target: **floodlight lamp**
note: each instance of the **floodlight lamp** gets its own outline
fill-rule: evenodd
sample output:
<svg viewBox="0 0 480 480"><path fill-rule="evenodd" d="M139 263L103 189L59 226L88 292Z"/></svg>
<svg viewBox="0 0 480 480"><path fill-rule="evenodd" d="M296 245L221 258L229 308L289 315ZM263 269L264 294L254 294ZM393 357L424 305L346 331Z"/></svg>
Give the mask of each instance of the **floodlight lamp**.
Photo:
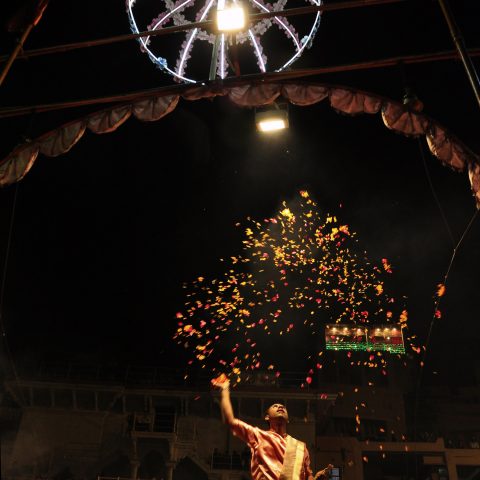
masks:
<svg viewBox="0 0 480 480"><path fill-rule="evenodd" d="M245 28L246 24L245 11L241 4L237 2L226 7L224 0L218 3L218 7L216 13L216 24L218 32L223 33L229 33L241 31Z"/></svg>
<svg viewBox="0 0 480 480"><path fill-rule="evenodd" d="M258 131L267 133L276 131L283 130L289 127L288 116L288 111L277 108L256 112L255 117L256 126Z"/></svg>

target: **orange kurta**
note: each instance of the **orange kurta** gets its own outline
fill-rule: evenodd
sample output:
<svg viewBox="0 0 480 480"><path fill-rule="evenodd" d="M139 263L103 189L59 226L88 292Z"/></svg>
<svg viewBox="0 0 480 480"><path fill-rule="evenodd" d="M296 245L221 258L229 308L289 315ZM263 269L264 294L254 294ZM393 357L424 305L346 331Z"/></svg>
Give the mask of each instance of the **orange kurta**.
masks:
<svg viewBox="0 0 480 480"><path fill-rule="evenodd" d="M285 456L286 448L286 435L285 437L271 430L264 430L250 425L236 418L232 427L232 433L247 443L251 450L251 472L253 480L279 480ZM310 458L306 446L300 474L300 480L307 480L312 474L310 467Z"/></svg>

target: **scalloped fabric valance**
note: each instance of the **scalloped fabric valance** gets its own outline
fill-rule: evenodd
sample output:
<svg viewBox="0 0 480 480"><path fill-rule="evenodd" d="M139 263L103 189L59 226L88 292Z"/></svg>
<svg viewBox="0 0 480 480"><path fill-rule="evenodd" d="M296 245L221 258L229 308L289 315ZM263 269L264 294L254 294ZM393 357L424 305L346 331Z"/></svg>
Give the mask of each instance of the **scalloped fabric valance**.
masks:
<svg viewBox="0 0 480 480"><path fill-rule="evenodd" d="M222 87L215 85L186 88L182 94L155 94L137 101L108 108L68 123L18 147L0 162L0 186L5 186L19 181L25 176L33 165L39 153L53 157L68 152L81 138L87 129L97 134L113 132L132 116L142 121L157 121L175 109L180 97L191 101L218 96L226 96L235 104L241 107L257 107L270 104L281 96L294 105L308 106L328 99L331 107L345 114L354 115L363 113L372 114L380 113L386 127L396 132L415 137L424 136L432 154L444 164L459 172L467 171L477 208L480 208L480 157L469 149L455 136L433 119L421 113L412 111L400 103L369 93L346 87L333 86L311 83L282 82L276 83L247 84L242 86Z"/></svg>

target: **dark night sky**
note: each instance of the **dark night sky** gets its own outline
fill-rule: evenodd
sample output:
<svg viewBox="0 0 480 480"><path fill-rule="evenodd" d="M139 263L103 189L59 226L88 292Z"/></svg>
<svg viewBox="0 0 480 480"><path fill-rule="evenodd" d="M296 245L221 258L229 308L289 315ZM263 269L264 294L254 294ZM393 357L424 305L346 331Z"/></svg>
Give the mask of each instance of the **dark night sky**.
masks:
<svg viewBox="0 0 480 480"><path fill-rule="evenodd" d="M290 130L280 138L264 139L254 131L252 110L236 108L225 99L193 102L182 101L174 112L156 123L143 124L133 118L112 134L95 136L89 132L68 154L53 159L40 156L31 171L19 185L5 294L4 319L8 341L17 362L34 364L44 359L133 362L158 365L179 363L180 353L170 341L175 325L174 313L183 305L182 283L198 276L216 276L221 270L218 258L240 253L242 235L233 225L249 216L261 219L272 215L284 200L293 199L300 188L307 188L323 210L336 213L358 233L360 244L376 262L386 256L395 267L393 286L396 297L406 296L411 328L424 338L431 319L433 292L445 273L453 247L428 182L417 141L387 131L378 115L353 117L338 115L325 102L310 108L290 108ZM1 105L27 105L122 93L172 83L139 51L137 42L131 42L16 62L0 92ZM294 66L306 68L409 54L454 49L446 25L435 1L410 1L402 4L325 14L313 48ZM473 366L480 334L477 328L479 313L480 218L477 220L459 250L449 278L448 292L432 337L432 368L449 374L464 365L467 377ZM407 66L408 81L425 105L425 112L455 132L473 151L480 152L479 127L480 111L459 61ZM43 18L27 42L26 49L129 33L123 1L63 2L52 0ZM454 236L458 240L475 210L467 176L442 167L422 142L431 178ZM0 154L5 155L25 136L33 137L92 110L80 109L2 120ZM320 77L313 80L360 88L400 100L403 93L402 77L398 67ZM480 4L468 0L451 2L468 47L480 46ZM4 260L15 187L1 190L0 252ZM3 33L2 54L10 50L13 39Z"/></svg>

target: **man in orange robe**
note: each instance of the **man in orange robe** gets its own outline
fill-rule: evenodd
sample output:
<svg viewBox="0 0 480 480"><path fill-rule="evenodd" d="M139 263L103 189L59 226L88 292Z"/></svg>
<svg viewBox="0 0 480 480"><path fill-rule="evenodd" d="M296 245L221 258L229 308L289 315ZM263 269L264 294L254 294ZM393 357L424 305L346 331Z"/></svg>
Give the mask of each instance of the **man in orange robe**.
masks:
<svg viewBox="0 0 480 480"><path fill-rule="evenodd" d="M212 385L221 390L221 401L220 405L224 422L229 425L233 433L245 442L250 447L252 455L251 460L251 473L253 480L314 480L327 477L332 465L318 472L313 476L310 466L310 458L308 450L305 444L288 435L286 431L286 426L288 422L288 413L286 407L277 403L268 408L265 419L269 424L269 430L265 430L255 427L235 418L230 400L229 381L224 374L212 381Z"/></svg>

